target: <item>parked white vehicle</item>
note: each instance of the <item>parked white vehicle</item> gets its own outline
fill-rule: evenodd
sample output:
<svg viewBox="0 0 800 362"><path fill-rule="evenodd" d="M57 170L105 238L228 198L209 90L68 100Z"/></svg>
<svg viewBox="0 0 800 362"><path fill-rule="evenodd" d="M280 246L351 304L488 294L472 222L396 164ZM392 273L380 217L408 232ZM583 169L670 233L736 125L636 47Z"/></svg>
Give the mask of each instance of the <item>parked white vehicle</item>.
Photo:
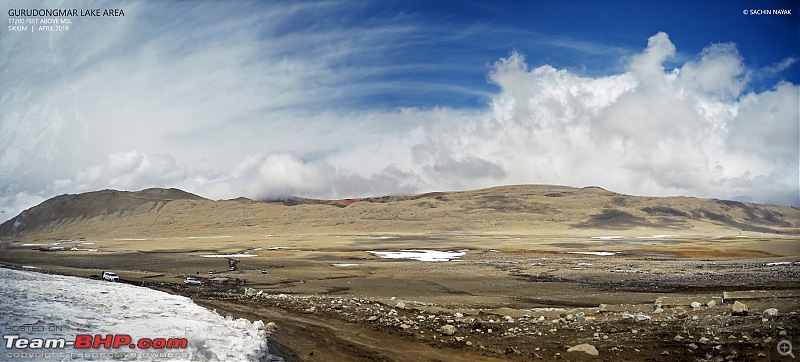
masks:
<svg viewBox="0 0 800 362"><path fill-rule="evenodd" d="M195 285L201 285L201 282L197 279L193 277L186 277L184 281L184 284Z"/></svg>
<svg viewBox="0 0 800 362"><path fill-rule="evenodd" d="M115 273L111 272L106 272L105 270L102 274L102 276L103 280L115 282L119 281L119 278Z"/></svg>

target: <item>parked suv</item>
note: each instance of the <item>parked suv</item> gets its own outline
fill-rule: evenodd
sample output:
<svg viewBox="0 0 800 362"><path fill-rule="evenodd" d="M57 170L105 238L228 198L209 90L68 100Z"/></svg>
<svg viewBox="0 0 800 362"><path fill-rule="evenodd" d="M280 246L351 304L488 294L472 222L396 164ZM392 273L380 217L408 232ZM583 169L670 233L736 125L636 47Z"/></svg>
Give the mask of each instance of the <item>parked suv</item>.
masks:
<svg viewBox="0 0 800 362"><path fill-rule="evenodd" d="M112 272L106 272L105 270L102 274L102 279L108 281L116 282L119 281L119 277L116 274Z"/></svg>

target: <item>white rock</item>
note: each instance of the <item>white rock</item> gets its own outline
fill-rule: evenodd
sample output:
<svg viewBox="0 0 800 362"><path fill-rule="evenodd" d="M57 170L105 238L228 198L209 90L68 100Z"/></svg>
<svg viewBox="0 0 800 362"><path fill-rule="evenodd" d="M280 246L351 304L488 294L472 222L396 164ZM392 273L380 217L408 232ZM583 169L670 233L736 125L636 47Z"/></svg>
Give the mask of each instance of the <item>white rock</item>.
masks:
<svg viewBox="0 0 800 362"><path fill-rule="evenodd" d="M703 305L700 303L695 301L691 303L691 307L697 309L695 308L699 308Z"/></svg>
<svg viewBox="0 0 800 362"><path fill-rule="evenodd" d="M454 335L456 332L456 328L452 325L448 325L450 324L446 325L445 325L440 328L440 331L443 335L450 336Z"/></svg>
<svg viewBox="0 0 800 362"><path fill-rule="evenodd" d="M717 302L714 300L712 300L710 301L706 304L708 307L713 307L717 306Z"/></svg>
<svg viewBox="0 0 800 362"><path fill-rule="evenodd" d="M746 305L738 301L736 301L733 305L731 311L732 309L732 315L747 315L748 313L748 309Z"/></svg>
<svg viewBox="0 0 800 362"><path fill-rule="evenodd" d="M584 343L586 344L582 344L571 347L566 351L568 352L582 352L596 357L600 354L599 353L595 346L588 344Z"/></svg>
<svg viewBox="0 0 800 362"><path fill-rule="evenodd" d="M772 316L777 316L778 314L778 310L775 308L769 308L765 310L764 309L763 315Z"/></svg>

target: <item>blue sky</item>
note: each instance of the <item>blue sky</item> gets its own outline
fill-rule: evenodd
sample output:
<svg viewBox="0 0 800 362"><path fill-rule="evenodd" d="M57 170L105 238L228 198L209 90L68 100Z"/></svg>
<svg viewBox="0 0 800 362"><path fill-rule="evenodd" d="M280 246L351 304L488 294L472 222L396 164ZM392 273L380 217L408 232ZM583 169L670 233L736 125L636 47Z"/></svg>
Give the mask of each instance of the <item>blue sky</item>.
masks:
<svg viewBox="0 0 800 362"><path fill-rule="evenodd" d="M177 187L214 199L243 196L260 199L293 195L329 198L476 188L507 184L595 185L627 194L660 196L681 195L800 205L798 153L800 18L797 2L783 1L307 1L257 2L241 1L136 1L7 1L3 13L11 9L50 8L123 8L125 17L75 17L67 32L4 32L0 44L0 148L0 209L5 219L54 195L110 188L136 190L151 187ZM751 9L791 9L792 15L742 14Z"/></svg>
<svg viewBox="0 0 800 362"><path fill-rule="evenodd" d="M676 66L696 57L707 45L715 43L735 43L742 54L744 63L751 69L768 67L791 57L797 57L800 40L797 16L765 16L743 15L743 9L798 9L798 4L790 1L588 1L437 1L368 2L355 7L344 7L330 13L297 21L293 20L283 30L290 33L299 29L326 28L370 27L392 24L401 29L378 51L368 54L362 61L368 64L379 64L395 68L377 78L378 82L412 83L420 89L422 84L445 84L456 88L442 94L441 89L423 96L410 95L405 92L387 92L366 95L368 106L413 106L455 105L461 107L480 107L486 104L484 97L497 89L486 80L486 74L494 61L516 50L526 55L530 66L551 65L586 75L601 76L624 71L624 57L637 53L650 36L661 31L668 33L680 52L667 65ZM786 72L753 82L752 88L770 87L778 78L797 83L799 66L795 65Z"/></svg>

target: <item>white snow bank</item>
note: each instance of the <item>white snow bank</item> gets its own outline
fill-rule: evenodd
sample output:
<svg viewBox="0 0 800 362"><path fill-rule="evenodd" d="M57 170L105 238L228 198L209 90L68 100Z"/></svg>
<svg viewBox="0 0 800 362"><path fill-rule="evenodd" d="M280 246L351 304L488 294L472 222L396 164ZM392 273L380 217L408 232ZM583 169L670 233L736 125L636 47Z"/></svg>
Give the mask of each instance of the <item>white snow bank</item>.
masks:
<svg viewBox="0 0 800 362"><path fill-rule="evenodd" d="M51 352L50 357L42 360L110 360L108 353L124 353L124 357L112 358L123 360L186 360L213 361L217 360L260 361L267 353L267 334L261 321L252 322L223 316L197 305L188 298L132 285L0 268L0 280L4 281L0 293L3 311L0 315L0 325L6 328L29 326L37 327L18 332L21 338L64 338L67 342L72 341L80 334L100 335L115 334L128 334L135 342L140 338L188 338L188 349L169 349L174 358L160 358L154 354L168 350L119 348L115 349L76 349L70 346L63 348L31 350L6 349L5 343L0 343L0 359L5 360L6 353L23 352ZM80 354L78 359L71 354Z"/></svg>

